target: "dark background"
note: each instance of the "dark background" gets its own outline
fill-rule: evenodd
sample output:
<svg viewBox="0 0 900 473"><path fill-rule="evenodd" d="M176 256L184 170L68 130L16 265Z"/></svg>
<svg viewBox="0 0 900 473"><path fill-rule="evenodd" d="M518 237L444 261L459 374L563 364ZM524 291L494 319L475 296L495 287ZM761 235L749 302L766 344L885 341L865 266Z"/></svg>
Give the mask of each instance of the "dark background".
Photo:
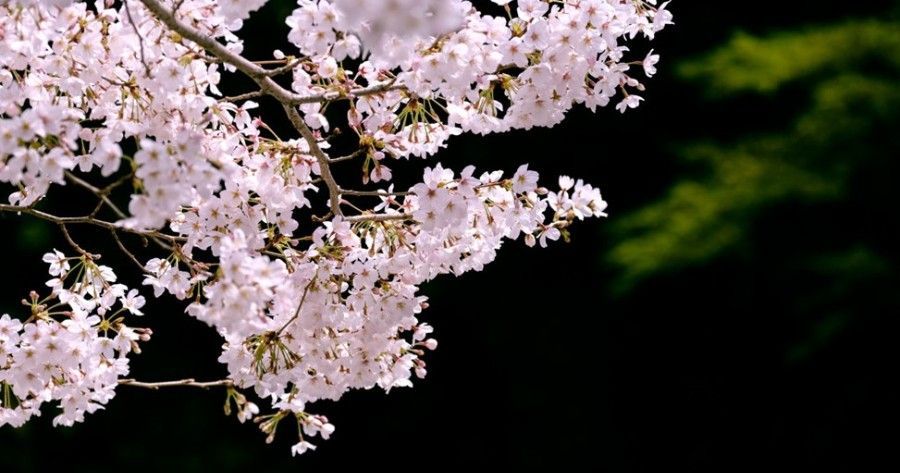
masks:
<svg viewBox="0 0 900 473"><path fill-rule="evenodd" d="M577 225L573 242L538 251L512 242L484 272L436 281L424 288L432 303L423 318L435 326L440 348L427 356L429 376L410 390L353 392L337 403L319 403L312 410L329 416L338 431L315 452L292 459L288 448L296 439L289 427L269 446L253 425L242 425L222 414L223 392L173 389L156 393L122 387L108 407L74 428L51 428L52 410L20 429L0 429L0 458L6 471L44 471L61 461L75 472L138 469L170 471L316 471L352 468L454 469L483 466L611 471L740 471L796 468L802 471L891 471L897 468L896 387L898 290L897 131L900 96L900 10L895 1L784 1L720 2L676 0L670 5L677 22L652 45L663 57L659 76L649 81L644 106L623 116L609 108L593 114L575 110L559 128L481 138L459 137L435 159L457 169L467 164L509 170L526 161L551 183L559 173L577 176L599 185L610 204L610 218ZM133 375L144 380L222 377L218 337L169 299L151 300L141 321L155 330L154 338L133 361ZM1 214L5 283L0 313L19 314L18 299L47 278L40 256L49 246L66 247L54 226ZM249 57L264 57L287 33L278 15L290 10L289 2L274 1L246 28ZM84 231L80 240L126 274L133 271L102 234ZM52 195L45 207L90 205L85 195L67 189Z"/></svg>

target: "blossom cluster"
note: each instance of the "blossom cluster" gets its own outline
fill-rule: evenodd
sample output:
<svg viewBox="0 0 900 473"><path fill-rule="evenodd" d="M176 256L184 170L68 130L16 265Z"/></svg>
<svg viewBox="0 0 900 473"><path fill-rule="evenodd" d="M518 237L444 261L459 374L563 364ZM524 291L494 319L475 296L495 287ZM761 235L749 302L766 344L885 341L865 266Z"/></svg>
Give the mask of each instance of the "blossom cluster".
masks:
<svg viewBox="0 0 900 473"><path fill-rule="evenodd" d="M360 137L384 142L384 153L395 157L428 156L444 146L450 136L464 132L483 134L557 125L576 103L594 110L616 100L619 111L637 107L643 98L632 92L643 90L643 84L630 72L635 62L648 77L654 73L658 56L651 52L643 59L632 63L624 60L628 50L624 39L642 35L651 39L673 19L664 6L654 7L656 1L625 1L591 0L549 2L542 0L520 0L513 12L508 1L493 0L509 8L510 19L482 14L469 2L459 0L419 1L388 1L390 13L379 17L376 24L359 20L387 8L380 2L365 0L299 0L300 6L287 20L292 29L288 38L300 51L321 66L315 69L295 68L293 90L303 95L313 95L335 87L354 87L389 82L403 87L378 97L362 97L350 105L349 122ZM303 107L308 116L318 116L319 103ZM364 58L358 40L361 36L373 54ZM355 68L343 63L348 59L366 59ZM316 117L311 123L326 128L328 123Z"/></svg>
<svg viewBox="0 0 900 473"><path fill-rule="evenodd" d="M31 417L39 414L42 403L57 402L62 412L53 419L54 425L70 425L84 420L84 414L96 411L114 397L119 379L129 373L128 353L140 353L138 342L149 340L150 329L128 327L125 316L140 315L145 301L138 291L116 283L116 276L110 267L96 264L90 257L67 257L58 251L45 254L44 259L50 266L49 295L42 297L35 291L22 303L29 308L30 316L24 323L4 313L0 319L0 385L3 391L0 403L0 425L20 426Z"/></svg>
<svg viewBox="0 0 900 473"><path fill-rule="evenodd" d="M83 2L14 0L0 3L0 183L12 186L5 210L139 235L162 251L159 257L140 262L148 290L187 301L187 313L215 328L225 340L219 360L229 368L228 393L242 421L254 418L270 439L282 419L293 417L301 428L294 454L315 448L306 438L327 437L335 430L325 417L307 412L307 405L322 399L337 400L350 389L405 387L426 373L424 354L438 345L420 314L429 305L419 286L437 276L482 270L506 240L522 239L530 247L567 237L574 221L606 215L600 191L580 180L561 177L555 190L539 186L537 173L524 164L510 176L500 171L476 173L473 165L456 172L439 164L427 167L419 183L394 183L393 159L432 156L460 133L486 134L558 124L576 104L595 109L614 102L621 112L640 104L643 87L633 70L652 77L658 57L654 53L628 61L628 41L640 35L652 39L673 17L654 0L493 0L495 17L462 0L301 0L286 21L290 29L284 48L257 62L243 57L239 28L265 0L140 0ZM127 357L150 332L126 327L122 314L140 314L143 298L116 282L112 272L73 242L80 258L51 253L51 296L33 296L25 323L5 315L0 322L0 377L4 392L0 424L20 425L48 401L59 400L63 410L56 423L69 425L106 403L127 371ZM55 185L77 185L97 196L97 207L88 217L65 220L34 210ZM278 136L259 106L259 100L277 100L299 137ZM333 178L332 166L359 166L367 190L350 190ZM223 78L238 74L248 76L259 88L237 96L223 97ZM357 146L342 156L331 132L337 122ZM273 414L265 414L236 389L245 389L271 401ZM126 209L108 197L119 187L130 190ZM89 175L104 180L104 186L84 182ZM102 208L112 221L96 218Z"/></svg>
<svg viewBox="0 0 900 473"><path fill-rule="evenodd" d="M239 231L221 242L222 277L205 288L206 301L190 305L189 313L218 328L228 341L222 359L238 386L255 387L260 396L290 397L300 409L303 402L339 398L347 389L409 386L411 374L425 375L422 352L437 345L427 335L432 329L417 319L428 299L418 294L420 284L442 274L458 274L479 269L493 260L503 240L524 236L528 242L556 240L574 219L602 215L606 205L597 190L580 182L553 194L536 186L536 174L523 167L512 179L502 179L499 172L473 177L471 166L458 176L439 165L426 171L424 182L417 184L405 199L382 196L383 205L392 212L410 211L418 223L408 224L398 221L368 222L353 225L338 218L314 231L311 244L304 250L285 251L283 260L270 260Z"/></svg>

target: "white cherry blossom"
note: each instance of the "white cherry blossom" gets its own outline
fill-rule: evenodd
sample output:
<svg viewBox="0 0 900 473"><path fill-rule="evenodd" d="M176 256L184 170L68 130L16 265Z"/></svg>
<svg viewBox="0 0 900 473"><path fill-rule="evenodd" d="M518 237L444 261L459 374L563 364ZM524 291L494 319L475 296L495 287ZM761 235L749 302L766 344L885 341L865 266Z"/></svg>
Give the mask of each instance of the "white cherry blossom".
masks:
<svg viewBox="0 0 900 473"><path fill-rule="evenodd" d="M338 400L351 390L404 388L427 374L426 353L439 347L425 318L429 300L420 287L436 277L482 270L509 239L543 247L568 236L574 221L605 216L606 204L598 189L580 180L560 176L557 190L540 186L538 173L525 163L513 172L427 162L418 182L397 182L406 159L434 157L459 134L487 134L558 125L574 107L600 108L611 104L623 112L641 105L643 85L630 69L654 76L659 55L632 56L633 37L652 39L673 20L665 6L653 0L492 0L507 16L486 15L477 2L458 0L300 0L285 21L291 32L266 61L242 57L241 26L266 0L137 0L119 1L13 0L0 3L0 182L7 197L0 210L43 219L58 225L76 256L54 250L42 256L50 276L43 291L30 294L21 313L0 315L0 425L20 426L50 403L60 409L52 423L69 426L109 403L118 385L157 388L175 385L224 388L239 421L255 420L270 441L284 418L298 421L295 455L314 450L313 437L329 438L335 428L324 416L308 412L323 400ZM205 382L191 379L152 383L129 380L129 359L151 335L149 329L131 327L134 316L151 325L152 312L139 288L130 288L67 230L76 226L94 226L115 236L115 243L140 270L145 293L185 300L186 312L222 335L227 379ZM73 218L54 215L43 198L65 184L91 194L97 207ZM219 84L240 75L256 85L241 96L223 97ZM140 238L156 256L144 261L130 252L128 238ZM359 181L338 183L331 168L356 167ZM359 145L347 154L336 151L335 128ZM291 124L296 136L276 136L275 120ZM285 115L264 115L264 100L281 106Z"/></svg>

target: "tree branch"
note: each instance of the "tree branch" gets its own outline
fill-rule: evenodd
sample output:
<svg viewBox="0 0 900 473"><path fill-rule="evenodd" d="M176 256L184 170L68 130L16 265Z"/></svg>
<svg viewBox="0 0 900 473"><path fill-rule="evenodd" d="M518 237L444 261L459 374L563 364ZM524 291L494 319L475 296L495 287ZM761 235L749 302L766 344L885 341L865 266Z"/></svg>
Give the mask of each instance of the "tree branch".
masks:
<svg viewBox="0 0 900 473"><path fill-rule="evenodd" d="M256 98L267 96L263 91L259 90L238 95L234 96L230 96L220 99L221 102L239 102Z"/></svg>
<svg viewBox="0 0 900 473"><path fill-rule="evenodd" d="M335 215L341 215L339 188L330 171L327 155L322 151L313 132L306 124L295 108L295 104L315 102L320 100L309 100L285 89L274 81L269 75L270 71L229 50L222 44L213 38L200 32L176 18L173 12L168 9L158 0L140 0L162 23L185 38L195 43L228 64L232 65L256 82L262 92L271 96L281 102L292 124L308 143L312 154L319 161L321 175L329 190L331 208Z"/></svg>
<svg viewBox="0 0 900 473"><path fill-rule="evenodd" d="M77 176L70 171L65 171L65 177L74 184L81 187L94 194L100 199L102 203L106 205L121 219L126 219L127 215L108 197L108 190L100 189Z"/></svg>
<svg viewBox="0 0 900 473"><path fill-rule="evenodd" d="M173 12L167 8L158 0L140 0L148 10L152 12L160 22L183 37L195 43L224 62L235 67L255 81L265 93L274 97L285 104L303 98L283 88L268 76L268 70L227 49L222 43L186 24L177 18Z"/></svg>
<svg viewBox="0 0 900 473"><path fill-rule="evenodd" d="M136 387L154 390L159 390L160 388L173 387L192 387L206 389L217 387L234 387L234 382L229 379L203 382L199 382L192 378L178 380L158 382L142 382L132 379L123 379L118 381L118 385Z"/></svg>
<svg viewBox="0 0 900 473"><path fill-rule="evenodd" d="M134 20L130 9L129 2L131 0L125 0L123 2L126 15L138 39L140 52L140 58L145 70L145 74L147 78L152 78L152 74L151 69L146 60L144 40Z"/></svg>
<svg viewBox="0 0 900 473"><path fill-rule="evenodd" d="M280 336L288 326L290 326L293 322L299 318L301 311L312 285L316 282L316 278L313 278L306 286L302 295L296 311L292 317L282 325L282 326L276 333L276 337Z"/></svg>
<svg viewBox="0 0 900 473"><path fill-rule="evenodd" d="M334 215L343 216L340 206L341 194L340 188L334 179L329 166L329 158L321 149L315 136L312 131L307 125L295 107L289 104L283 104L283 107L294 127L308 143L310 148L311 154L317 159L320 169L320 174L329 191L330 208Z"/></svg>
<svg viewBox="0 0 900 473"><path fill-rule="evenodd" d="M409 214L363 214L344 218L344 221L351 223L368 222L366 221L374 222L395 221L412 220L413 216Z"/></svg>
<svg viewBox="0 0 900 473"><path fill-rule="evenodd" d="M58 225L73 224L81 224L92 225L110 230L117 230L151 238L156 238L173 242L183 241L184 238L169 235L156 231L143 231L119 226L114 223L88 216L68 217L60 217L29 207L16 206L5 204L0 204L0 212L5 212L27 214Z"/></svg>
<svg viewBox="0 0 900 473"><path fill-rule="evenodd" d="M296 59L283 66L273 69L269 69L266 73L269 77L273 77L293 71L302 61L301 59Z"/></svg>
<svg viewBox="0 0 900 473"><path fill-rule="evenodd" d="M321 102L332 101L350 98L355 98L380 94L392 91L402 90L406 90L405 86L396 84L396 79L390 79L390 80L374 84L367 87L345 91L331 91L316 95L302 97L298 104Z"/></svg>
<svg viewBox="0 0 900 473"><path fill-rule="evenodd" d="M358 97L379 94L390 91L404 88L396 85L394 79L356 90L344 91L330 91L322 94L311 96L304 96L291 92L274 81L271 76L282 72L285 67L274 69L266 69L227 49L223 44L179 20L172 11L167 8L158 0L140 0L163 24L183 37L195 43L225 63L232 65L255 81L259 85L262 92L273 97L283 104L297 105L324 102L349 97Z"/></svg>
<svg viewBox="0 0 900 473"><path fill-rule="evenodd" d="M67 228L65 224L59 224L60 229L69 245L79 253L83 256L91 260L96 260L100 258L100 256L89 252L85 250L80 246L76 243L69 233Z"/></svg>
<svg viewBox="0 0 900 473"><path fill-rule="evenodd" d="M140 268L142 272L146 271L145 265L141 263L131 251L129 251L119 237L116 230L110 230L113 238L117 245L124 254L135 264Z"/></svg>
<svg viewBox="0 0 900 473"><path fill-rule="evenodd" d="M340 191L342 195L355 196L374 196L379 197L402 196L407 196L411 194L410 192L406 191L388 191L384 190L370 191L364 191L341 189Z"/></svg>
<svg viewBox="0 0 900 473"><path fill-rule="evenodd" d="M102 190L82 179L70 171L65 171L65 177L74 184L85 189L98 197L100 202L95 210L87 217L93 219L103 204L107 205L120 219L126 219L128 216L107 196L110 192L122 183L126 181L131 176L126 176L114 182ZM171 247L161 240L161 234L155 235L147 233L141 233L142 236L149 237L152 241L165 250L171 250ZM120 228L124 231L128 231L126 228ZM112 234L116 235L114 229ZM120 246L124 248L120 242Z"/></svg>
<svg viewBox="0 0 900 473"><path fill-rule="evenodd" d="M345 161L354 159L366 153L368 149L364 148L360 148L352 153L344 156L329 159L329 164L334 164Z"/></svg>

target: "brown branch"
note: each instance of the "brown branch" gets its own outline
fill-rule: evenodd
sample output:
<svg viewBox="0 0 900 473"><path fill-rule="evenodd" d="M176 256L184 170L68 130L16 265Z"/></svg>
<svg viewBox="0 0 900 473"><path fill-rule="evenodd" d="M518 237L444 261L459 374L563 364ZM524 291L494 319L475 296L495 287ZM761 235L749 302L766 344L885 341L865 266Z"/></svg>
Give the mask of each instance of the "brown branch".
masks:
<svg viewBox="0 0 900 473"><path fill-rule="evenodd" d="M323 102L350 97L359 97L384 93L393 90L400 90L404 87L396 85L394 79L356 90L344 91L330 91L322 94L310 96L304 96L291 92L274 81L271 77L285 68L266 69L236 53L229 50L220 42L177 19L174 12L165 7L160 0L140 0L163 24L183 37L195 43L225 63L232 65L255 81L259 85L262 92L273 97L283 104L298 105Z"/></svg>
<svg viewBox="0 0 900 473"><path fill-rule="evenodd" d="M131 251L129 251L119 237L116 230L110 230L111 233L115 242L122 252L135 264L140 268L142 272L146 271L145 265L141 263Z"/></svg>
<svg viewBox="0 0 900 473"><path fill-rule="evenodd" d="M123 2L126 15L133 29L135 34L138 38L139 46L140 58L145 70L146 77L152 78L152 74L150 66L146 61L144 40L133 18L129 5L130 0L126 0Z"/></svg>
<svg viewBox="0 0 900 473"><path fill-rule="evenodd" d="M334 164L345 161L354 159L366 153L368 149L364 148L361 148L348 155L343 156L329 159L329 164Z"/></svg>
<svg viewBox="0 0 900 473"><path fill-rule="evenodd" d="M130 178L130 175L125 176L114 182L105 188L101 189L80 178L70 171L65 171L65 177L74 184L85 189L97 196L100 200L98 205L88 217L93 219L103 204L107 205L120 219L126 219L128 216L107 196L110 192ZM149 237L152 241L165 250L171 250L171 246L165 243L161 239L163 234L154 235L149 233L141 233L142 236ZM126 228L120 228L123 230L128 231ZM181 237L176 240L183 240Z"/></svg>
<svg viewBox="0 0 900 473"><path fill-rule="evenodd" d="M159 390L160 388L173 387L193 387L205 389L216 387L234 387L234 382L229 379L203 382L199 382L192 378L178 380L158 382L142 382L132 379L123 379L118 381L118 385L136 387L154 390Z"/></svg>
<svg viewBox="0 0 900 473"><path fill-rule="evenodd" d="M287 73L293 71L302 61L302 59L296 59L283 66L274 69L270 69L266 71L266 75L272 77Z"/></svg>
<svg viewBox="0 0 900 473"><path fill-rule="evenodd" d="M258 91L250 92L234 96L225 97L219 100L222 102L239 102L262 97L267 96L262 90Z"/></svg>
<svg viewBox="0 0 900 473"><path fill-rule="evenodd" d="M329 166L328 157L319 147L317 139L294 106L287 104L283 104L284 109L294 127L308 143L310 148L311 153L317 160L320 168L319 172L329 191L330 208L334 215L340 216L343 215L340 207L341 191L332 174Z"/></svg>
<svg viewBox="0 0 900 473"><path fill-rule="evenodd" d="M83 188L96 195L100 199L102 203L106 205L121 219L126 219L127 215L108 197L108 193L113 187L106 189L101 189L96 187L80 178L70 171L65 171L65 177L74 184Z"/></svg>
<svg viewBox="0 0 900 473"><path fill-rule="evenodd" d="M255 81L264 93L273 97L283 103L304 103L299 101L302 97L289 91L278 84L269 76L269 70L257 65L238 54L226 48L222 43L186 24L177 18L173 12L164 6L160 0L140 0L148 10L154 14L160 22L183 37L195 43L224 62L233 66Z"/></svg>
<svg viewBox="0 0 900 473"><path fill-rule="evenodd" d="M287 90L275 82L269 75L270 71L227 49L222 43L182 22L158 0L140 0L162 23L185 38L195 43L223 61L235 67L252 79L258 84L262 92L273 97L281 102L291 122L297 130L308 143L312 154L319 162L321 175L329 189L331 209L337 215L341 215L339 188L332 175L328 166L328 158L318 145L317 139L310 128L306 124L295 107L296 104L314 102L319 100L310 101Z"/></svg>
<svg viewBox="0 0 900 473"><path fill-rule="evenodd" d="M374 84L370 86L357 89L352 89L348 91L331 91L316 95L301 97L297 104L301 104L321 102L333 101L351 98L356 98L380 94L392 91L402 90L406 90L405 86L396 84L396 79L392 79L387 81Z"/></svg>
<svg viewBox="0 0 900 473"><path fill-rule="evenodd" d="M342 195L355 196L372 196L379 197L402 196L407 196L411 194L411 192L405 191L402 192L394 191L379 190L375 191L362 191L342 189L340 191Z"/></svg>
<svg viewBox="0 0 900 473"><path fill-rule="evenodd" d="M407 220L411 220L414 218L409 214L363 214L344 218L344 221L351 223L370 222L398 221Z"/></svg>
<svg viewBox="0 0 900 473"><path fill-rule="evenodd" d="M176 242L185 240L184 238L169 235L156 231L145 231L119 226L114 223L88 216L66 217L60 217L29 207L16 206L5 204L0 204L0 212L5 212L27 214L58 225L75 224L80 224L91 225L110 230L117 230L147 237Z"/></svg>
<svg viewBox="0 0 900 473"><path fill-rule="evenodd" d="M276 333L276 337L280 336L288 326L290 326L293 322L299 318L301 310L304 304L308 294L312 286L316 282L316 278L313 278L306 286L299 302L298 307L295 312L293 316L287 321L283 325Z"/></svg>
<svg viewBox="0 0 900 473"><path fill-rule="evenodd" d="M76 243L69 233L67 228L65 224L59 224L60 229L69 245L79 253L83 256L91 260L95 260L100 259L100 255L93 254L85 250L80 246Z"/></svg>

